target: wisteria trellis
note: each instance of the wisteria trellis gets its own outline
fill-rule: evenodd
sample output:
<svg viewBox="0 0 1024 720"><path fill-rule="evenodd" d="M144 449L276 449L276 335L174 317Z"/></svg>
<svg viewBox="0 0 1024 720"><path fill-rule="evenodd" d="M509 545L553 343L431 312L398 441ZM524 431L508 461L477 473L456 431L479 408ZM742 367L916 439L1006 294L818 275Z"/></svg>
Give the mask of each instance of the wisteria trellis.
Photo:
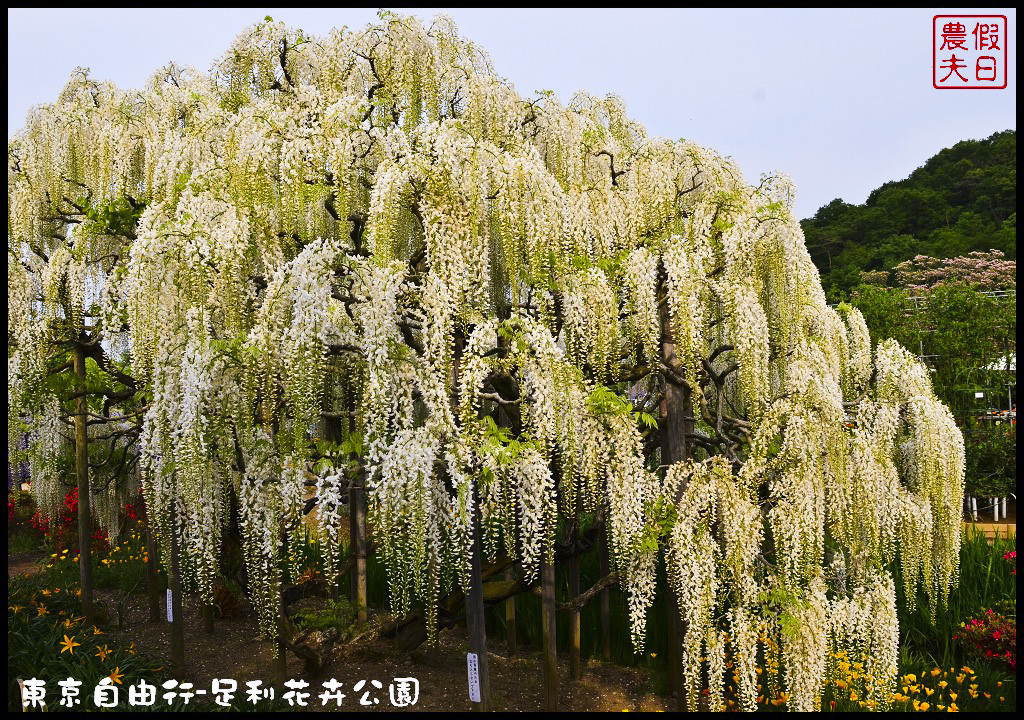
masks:
<svg viewBox="0 0 1024 720"><path fill-rule="evenodd" d="M52 333L73 339L85 328L129 352L131 373L150 396L139 436L143 485L150 516L166 533L172 505L177 511L184 570L209 598L230 500L237 497L250 577L265 630L274 629L279 563L291 554L281 531L297 522L315 492L320 537L335 550L350 471L322 460L314 442L327 416L339 418L342 435L360 439L371 523L398 612L418 599L431 608L444 588L467 583L475 496L487 552L516 554L528 580L552 545L559 517L596 512L607 521L613 560L628 594L633 643L641 648L661 548L686 626L683 663L689 685L698 686L705 656L712 689L723 684L724 629L729 629L745 709L756 707L754 663L759 631L781 639L785 686L795 710L818 706L829 643L868 652L880 704L895 677L898 634L893 579L886 569L899 552L909 598L920 583L937 604L956 580L964 465L962 438L917 359L891 341L873 348L862 318L854 308L829 309L791 207L792 185L782 176L749 187L731 161L693 143L648 137L615 97L524 98L496 74L486 54L441 17L429 25L385 13L378 25L316 38L267 19L241 35L208 74L172 65L158 71L142 91L123 90L76 72L56 103L36 108L9 144L9 420L33 428L34 492L52 506L55 458L62 450L59 406L43 381ZM692 400L691 458L666 467L637 409L656 414L665 383L688 387ZM118 207L136 211L130 227L110 221ZM488 421L501 408L504 428Z"/></svg>

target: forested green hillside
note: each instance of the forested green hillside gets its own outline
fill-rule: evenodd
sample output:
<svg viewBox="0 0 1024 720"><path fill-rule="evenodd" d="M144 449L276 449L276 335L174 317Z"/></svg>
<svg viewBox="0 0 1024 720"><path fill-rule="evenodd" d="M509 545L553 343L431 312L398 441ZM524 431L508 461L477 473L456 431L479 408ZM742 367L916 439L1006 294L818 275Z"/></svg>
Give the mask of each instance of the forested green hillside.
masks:
<svg viewBox="0 0 1024 720"><path fill-rule="evenodd" d="M936 154L904 180L887 182L872 192L863 205L852 205L837 199L819 209L813 218L802 220L807 245L832 301L843 299L859 281L862 270L892 270L897 264L921 254L942 258L961 256L975 250L1001 249L1008 259L1015 259L1016 233L1016 131L1007 129L982 140L965 140Z"/></svg>

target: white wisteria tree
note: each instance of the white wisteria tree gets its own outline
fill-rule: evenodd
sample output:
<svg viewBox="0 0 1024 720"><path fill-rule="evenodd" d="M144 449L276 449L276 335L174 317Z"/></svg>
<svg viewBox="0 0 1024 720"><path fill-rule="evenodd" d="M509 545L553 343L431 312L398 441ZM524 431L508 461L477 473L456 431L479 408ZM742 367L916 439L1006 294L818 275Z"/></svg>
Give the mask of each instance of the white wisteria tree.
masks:
<svg viewBox="0 0 1024 720"><path fill-rule="evenodd" d="M662 557L684 628L681 659L690 707L695 709L705 665L713 708L721 704L727 647L737 668L742 706L755 708L758 639L781 646L781 682L796 710L817 708L830 646L866 654L872 702L884 705L896 674L898 631L892 564L898 556L910 599L921 584L932 603L941 603L956 579L963 483L963 440L917 359L893 342L872 346L858 310L829 308L791 208L793 187L781 176L749 187L731 161L693 143L648 137L615 97L522 98L445 17L428 25L383 13L379 25L315 38L268 19L242 34L208 73L168 65L140 91L124 91L77 71L56 103L36 108L9 145L9 400L41 440L32 450L44 466L58 447L45 374L46 328L69 319L93 329L88 343L116 342L145 403L139 459L149 517L180 540L182 571L208 600L232 503L239 509L251 589L266 633L278 634L281 569L291 563L298 522L314 507L329 577L338 573L339 530L348 505L358 509L364 487L374 546L386 565L393 607L400 616L419 603L433 634L451 588L469 589L469 623L480 600L480 553L519 569L505 596L543 580L548 627L554 627L553 562L587 545L577 529L584 516L605 528L614 574L628 594L633 643L640 649ZM85 308L86 278L94 266L99 302ZM35 477L45 495L53 474Z"/></svg>

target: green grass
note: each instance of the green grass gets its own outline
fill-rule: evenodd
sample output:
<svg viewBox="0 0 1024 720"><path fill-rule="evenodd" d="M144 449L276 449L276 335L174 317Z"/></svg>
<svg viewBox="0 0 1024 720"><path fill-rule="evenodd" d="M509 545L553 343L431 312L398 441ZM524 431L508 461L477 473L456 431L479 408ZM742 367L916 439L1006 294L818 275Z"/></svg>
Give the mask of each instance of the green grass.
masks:
<svg viewBox="0 0 1024 720"><path fill-rule="evenodd" d="M42 542L31 534L24 532L17 532L8 536L8 542L7 551L8 555L24 553L43 549Z"/></svg>
<svg viewBox="0 0 1024 720"><path fill-rule="evenodd" d="M1015 615L1016 597L1015 575L1011 574L1011 567L1002 557L1008 550L1015 550L1015 537L995 539L991 546L982 534L965 535L961 548L959 582L951 592L947 604L935 608L934 622L924 592L919 590L916 609L911 613L908 609L897 567L898 610L903 648L918 657L927 659L933 666L944 667L963 663L969 660L961 655L953 638L962 622L989 609L1008 611Z"/></svg>
<svg viewBox="0 0 1024 720"><path fill-rule="evenodd" d="M301 608L295 611L290 618L299 629L317 630L336 630L342 638L350 634L356 621L355 607L345 598L341 598L337 601L327 600L321 609Z"/></svg>

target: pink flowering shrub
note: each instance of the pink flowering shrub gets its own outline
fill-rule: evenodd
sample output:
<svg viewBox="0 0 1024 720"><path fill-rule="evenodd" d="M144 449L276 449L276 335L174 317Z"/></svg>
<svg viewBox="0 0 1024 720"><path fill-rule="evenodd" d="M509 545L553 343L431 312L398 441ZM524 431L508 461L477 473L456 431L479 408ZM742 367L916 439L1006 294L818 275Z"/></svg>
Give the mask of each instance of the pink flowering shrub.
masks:
<svg viewBox="0 0 1024 720"><path fill-rule="evenodd" d="M1012 669L1016 669L1016 618L1009 618L988 609L985 614L961 624L961 628L953 637L967 654L980 658L997 661L1007 664Z"/></svg>
<svg viewBox="0 0 1024 720"><path fill-rule="evenodd" d="M926 292L937 285L948 282L959 282L978 286L982 290L1015 289L1016 265L1014 260L1006 260L1004 254L996 249L985 252L976 251L960 257L941 259L921 255L897 265L895 269L896 283L914 293Z"/></svg>

